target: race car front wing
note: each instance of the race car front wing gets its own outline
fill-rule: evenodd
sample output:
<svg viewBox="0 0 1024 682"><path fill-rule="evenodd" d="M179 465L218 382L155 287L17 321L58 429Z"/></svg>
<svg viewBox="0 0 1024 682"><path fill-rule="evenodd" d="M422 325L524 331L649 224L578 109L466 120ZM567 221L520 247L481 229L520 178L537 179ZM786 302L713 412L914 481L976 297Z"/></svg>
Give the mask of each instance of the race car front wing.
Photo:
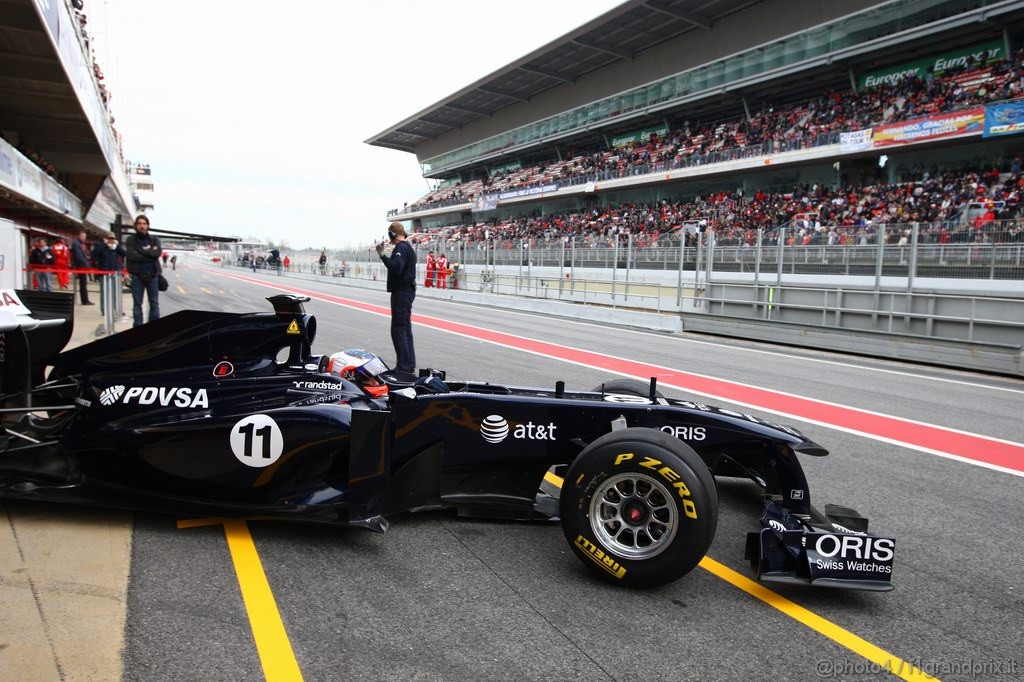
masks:
<svg viewBox="0 0 1024 682"><path fill-rule="evenodd" d="M747 534L746 558L752 561L760 581L874 591L889 591L893 589L892 576L896 539L867 534L867 521L851 510L827 506L824 514L814 523L791 514L774 501L768 501L761 519L762 530Z"/></svg>

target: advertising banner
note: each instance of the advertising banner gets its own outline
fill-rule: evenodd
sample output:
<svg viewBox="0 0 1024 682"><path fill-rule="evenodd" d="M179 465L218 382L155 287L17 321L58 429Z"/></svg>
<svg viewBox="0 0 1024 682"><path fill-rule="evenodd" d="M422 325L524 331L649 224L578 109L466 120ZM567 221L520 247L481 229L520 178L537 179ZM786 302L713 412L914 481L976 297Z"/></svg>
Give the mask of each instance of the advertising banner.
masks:
<svg viewBox="0 0 1024 682"><path fill-rule="evenodd" d="M17 189L20 194L39 202L42 198L42 185L41 176L42 172L39 167L23 157L19 156L16 160L17 184Z"/></svg>
<svg viewBox="0 0 1024 682"><path fill-rule="evenodd" d="M493 210L497 208L498 200L498 195L490 195L478 195L473 202L471 210L474 212L481 212Z"/></svg>
<svg viewBox="0 0 1024 682"><path fill-rule="evenodd" d="M9 289L24 286L21 275L23 253L27 251L16 225L11 221L0 218L0 288Z"/></svg>
<svg viewBox="0 0 1024 682"><path fill-rule="evenodd" d="M841 151L846 152L860 151L870 149L872 145L872 128L860 130L840 133L840 139Z"/></svg>
<svg viewBox="0 0 1024 682"><path fill-rule="evenodd" d="M1005 102L985 106L984 138L993 137L1024 132L1024 100Z"/></svg>
<svg viewBox="0 0 1024 682"><path fill-rule="evenodd" d="M0 139L0 182L13 190L16 186L15 157L15 150L4 140Z"/></svg>
<svg viewBox="0 0 1024 682"><path fill-rule="evenodd" d="M932 74L937 76L951 69L966 66L968 56L973 57L974 63L988 62L1006 57L1003 43L1000 39L990 42L934 55L925 59L913 61L863 74L858 78L858 89L868 89L879 85L895 83L908 76L926 77L930 68Z"/></svg>
<svg viewBox="0 0 1024 682"><path fill-rule="evenodd" d="M630 144L647 142L652 134L662 137L667 136L669 129L667 125L663 125L658 127L652 127L639 130L611 138L611 143L614 148L623 147Z"/></svg>
<svg viewBox="0 0 1024 682"><path fill-rule="evenodd" d="M502 200L520 197L531 196L553 192L557 190L559 186L556 184L549 184L538 186L503 192L498 195L498 199Z"/></svg>
<svg viewBox="0 0 1024 682"><path fill-rule="evenodd" d="M901 122L876 126L873 133L873 144L875 148L881 148L983 133L985 109L981 107L970 109L944 114L938 114Z"/></svg>

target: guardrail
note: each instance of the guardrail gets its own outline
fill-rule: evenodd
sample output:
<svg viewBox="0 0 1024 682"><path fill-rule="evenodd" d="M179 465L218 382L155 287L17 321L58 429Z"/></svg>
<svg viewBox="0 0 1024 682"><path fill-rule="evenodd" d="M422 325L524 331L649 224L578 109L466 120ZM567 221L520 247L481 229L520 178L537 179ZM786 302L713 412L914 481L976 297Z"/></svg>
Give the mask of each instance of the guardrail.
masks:
<svg viewBox="0 0 1024 682"><path fill-rule="evenodd" d="M991 221L975 226L960 222L892 224L854 227L788 226L750 230L718 228L702 232L681 229L655 237L624 234L604 236L501 239L473 242L440 236L433 240L420 240L415 247L422 261L428 251L447 252L451 261L464 265L533 267L598 268L613 270L698 270L749 273L759 277L782 274L869 275L892 277L941 277L1024 281L1024 220ZM366 257L361 252L346 252L341 256L353 260Z"/></svg>

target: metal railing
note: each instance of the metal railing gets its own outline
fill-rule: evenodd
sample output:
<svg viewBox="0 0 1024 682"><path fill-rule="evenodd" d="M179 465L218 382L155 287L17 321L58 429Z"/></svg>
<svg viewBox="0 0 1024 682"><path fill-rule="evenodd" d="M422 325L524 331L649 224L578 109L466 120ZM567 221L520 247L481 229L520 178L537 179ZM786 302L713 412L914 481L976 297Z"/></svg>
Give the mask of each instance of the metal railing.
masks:
<svg viewBox="0 0 1024 682"><path fill-rule="evenodd" d="M919 223L845 227L817 227L794 224L775 228L749 229L718 227L705 234L681 229L653 238L628 234L578 236L568 239L558 236L472 241L439 238L417 243L416 249L422 261L428 251L446 252L451 262L488 267L526 267L596 268L622 271L697 270L700 263L710 272L752 274L756 277L784 274L897 277L934 277L1024 281L1024 220L992 221L976 226L965 222ZM349 260L360 260L360 253L348 252ZM700 254L705 245L709 254Z"/></svg>

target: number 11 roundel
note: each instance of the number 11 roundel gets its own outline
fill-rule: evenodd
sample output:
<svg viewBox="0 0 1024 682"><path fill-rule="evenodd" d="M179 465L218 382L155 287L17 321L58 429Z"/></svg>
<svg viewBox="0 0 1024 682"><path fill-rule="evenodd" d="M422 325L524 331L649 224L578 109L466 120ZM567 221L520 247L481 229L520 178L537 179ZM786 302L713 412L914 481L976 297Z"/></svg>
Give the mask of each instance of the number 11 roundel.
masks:
<svg viewBox="0 0 1024 682"><path fill-rule="evenodd" d="M248 466L259 468L267 467L279 459L283 451L283 436L280 428L271 416L261 414L257 414L246 417L235 424L230 435L230 445L233 453L240 462Z"/></svg>

